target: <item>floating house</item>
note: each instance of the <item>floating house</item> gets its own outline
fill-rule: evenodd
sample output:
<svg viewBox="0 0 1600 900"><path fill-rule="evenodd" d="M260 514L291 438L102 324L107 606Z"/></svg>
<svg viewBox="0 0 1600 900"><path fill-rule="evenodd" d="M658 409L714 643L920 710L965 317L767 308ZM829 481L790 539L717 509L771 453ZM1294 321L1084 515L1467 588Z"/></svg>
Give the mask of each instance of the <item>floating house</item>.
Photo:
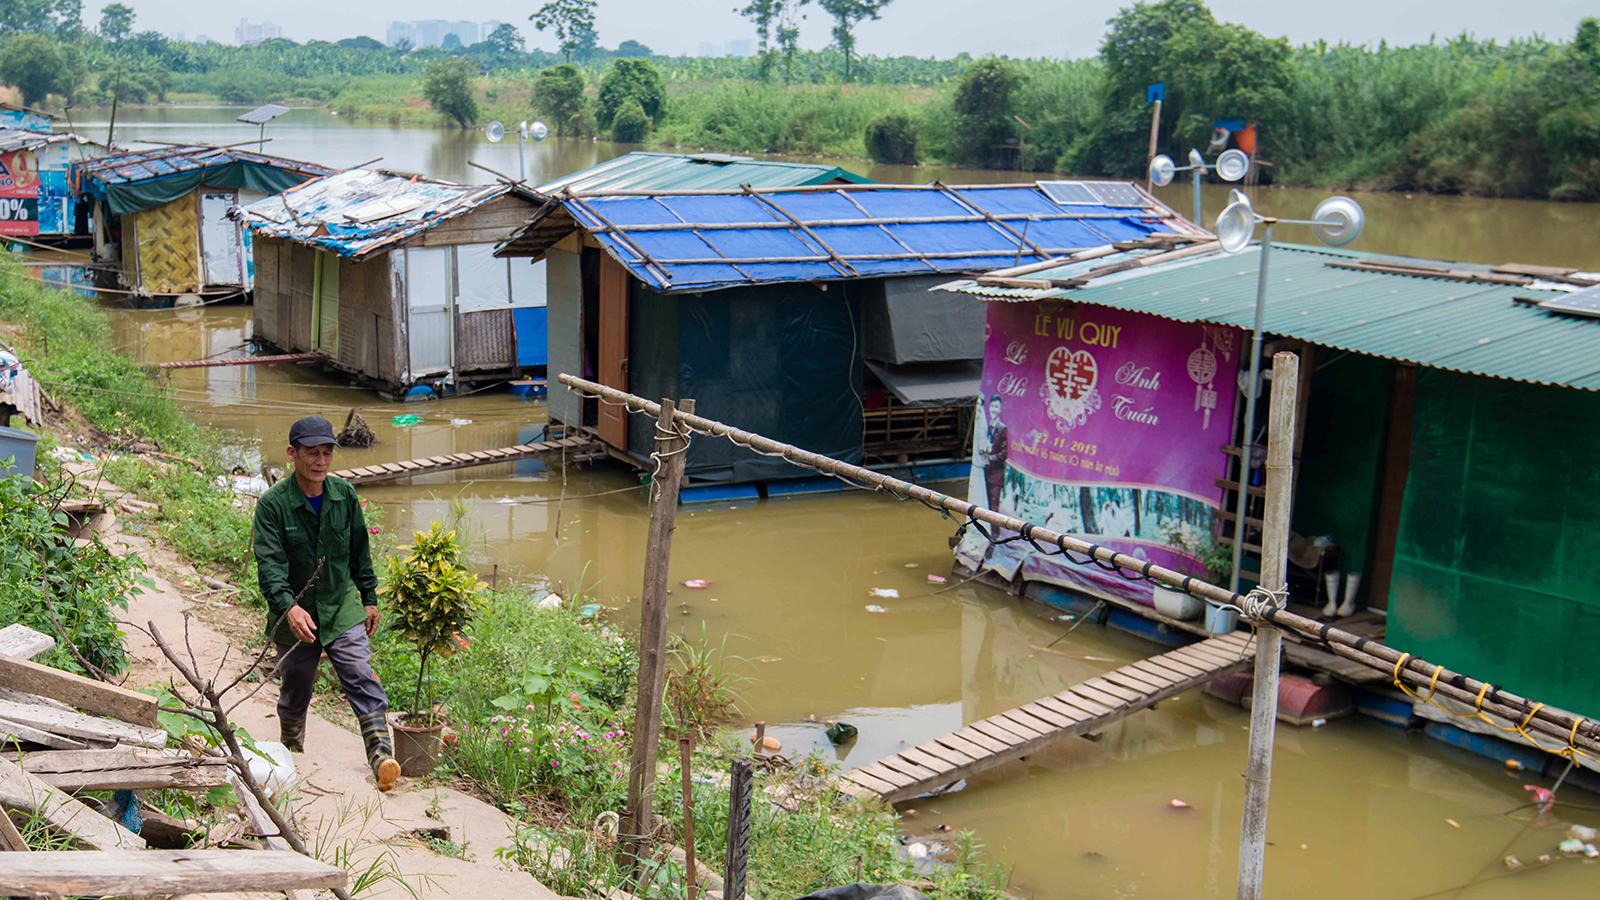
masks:
<svg viewBox="0 0 1600 900"><path fill-rule="evenodd" d="M493 249L545 201L512 184L464 185L383 171L349 170L315 180L236 210L236 218L252 236L255 273L255 335L287 351L325 351L332 366L377 387L395 392L446 390L466 381L510 378L545 363L544 270L525 261L496 258Z"/></svg>
<svg viewBox="0 0 1600 900"><path fill-rule="evenodd" d="M873 183L869 179L836 166L783 160L763 160L723 153L678 154L646 151L635 151L542 184L534 189L541 194L550 195L569 189L578 193L623 190L735 190L746 185L757 188L795 187L828 184Z"/></svg>
<svg viewBox="0 0 1600 900"><path fill-rule="evenodd" d="M1291 245L1273 246L1265 307L1266 351L1293 350L1301 356L1290 561L1292 606L1364 623L1366 634L1458 671L1494 678L1520 693L1574 710L1600 710L1600 691L1583 667L1550 665L1550 659L1581 659L1600 639L1600 588L1586 572L1599 522L1600 475L1574 454L1600 436L1600 293L1600 273L1527 265L1466 265ZM970 500L1204 577L1208 547L1231 548L1239 482L1253 495L1246 514L1244 585L1257 578L1265 409L1244 429L1241 379L1256 300L1260 253L1230 255L1205 245L1172 253L1140 251L952 282L948 289L988 301L983 391L993 405L975 430ZM1149 614L1150 587L1013 542L995 546L969 535L956 552L964 565L994 572L1048 603L1088 596Z"/></svg>
<svg viewBox="0 0 1600 900"><path fill-rule="evenodd" d="M104 153L102 146L72 134L52 130L56 117L41 111L0 103L0 235L48 238L90 234L89 207L79 204L69 187L69 168L74 159L83 160Z"/></svg>
<svg viewBox="0 0 1600 900"><path fill-rule="evenodd" d="M249 291L253 284L249 238L227 214L231 208L258 200L333 171L322 166L236 148L184 145L123 152L72 164L71 176L79 203L92 203L96 257L119 261L121 286L137 295L170 297L181 294L222 294Z"/></svg>
<svg viewBox="0 0 1600 900"><path fill-rule="evenodd" d="M497 253L546 261L550 371L578 374L643 396L694 397L703 412L850 462L934 467L966 456L982 348L982 305L969 296L928 291L954 273L994 268L998 262L1041 261L1075 250L1121 242L1163 241L1175 232L1202 233L1139 188L1119 181L969 186L848 184L768 189L596 191L559 190ZM549 402L550 418L569 427L590 429L619 457L643 465L651 450L653 431L614 408L553 388ZM709 482L762 482L804 474L789 465L717 442L694 442L686 459L689 478Z"/></svg>

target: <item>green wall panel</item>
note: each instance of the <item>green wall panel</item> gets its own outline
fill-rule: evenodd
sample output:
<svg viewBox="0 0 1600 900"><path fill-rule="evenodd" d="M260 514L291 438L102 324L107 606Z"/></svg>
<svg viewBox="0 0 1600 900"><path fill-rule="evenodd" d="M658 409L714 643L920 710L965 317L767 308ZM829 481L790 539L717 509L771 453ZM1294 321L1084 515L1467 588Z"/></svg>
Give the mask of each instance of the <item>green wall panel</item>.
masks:
<svg viewBox="0 0 1600 900"><path fill-rule="evenodd" d="M1586 452L1600 442L1600 396L1589 392L1530 385L1424 369L1418 375L1412 455L1399 536L1387 642L1393 646L1539 700L1587 714L1600 712L1600 686L1577 665L1600 640L1600 587L1589 572L1600 560L1600 479Z"/></svg>

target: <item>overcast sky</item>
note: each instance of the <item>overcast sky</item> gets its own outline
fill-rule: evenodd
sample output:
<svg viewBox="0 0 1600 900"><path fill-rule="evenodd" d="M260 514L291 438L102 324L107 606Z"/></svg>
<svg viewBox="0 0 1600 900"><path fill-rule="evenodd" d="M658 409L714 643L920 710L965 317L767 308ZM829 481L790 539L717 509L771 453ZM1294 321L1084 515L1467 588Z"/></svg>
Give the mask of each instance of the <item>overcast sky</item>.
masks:
<svg viewBox="0 0 1600 900"><path fill-rule="evenodd" d="M1481 37L1510 38L1540 33L1550 38L1569 39L1581 16L1600 14L1596 0L1431 0L1300 0L1214 0L1209 5L1218 19L1239 22L1270 36L1287 36L1292 42L1329 41L1412 43L1469 31ZM965 0L893 0L878 22L863 23L858 32L862 53L949 57L964 50L977 55L992 53L1021 57L1075 58L1095 54L1108 19L1127 3L1122 0L1001 0L982 4ZM383 40L387 21L437 18L508 21L519 26L531 47L554 49L554 39L536 31L526 19L542 0L511 4L502 0L344 0L282 0L269 4L220 4L210 0L124 0L136 10L136 28L230 42L243 9L252 22L273 21L291 40L336 39L364 34ZM600 0L597 21L601 43L611 47L626 39L637 39L663 54L697 53L701 42L722 43L751 36L751 26L734 12L739 0ZM813 3L802 30L802 45L819 49L830 42L826 17ZM88 0L84 19L98 23L100 0Z"/></svg>

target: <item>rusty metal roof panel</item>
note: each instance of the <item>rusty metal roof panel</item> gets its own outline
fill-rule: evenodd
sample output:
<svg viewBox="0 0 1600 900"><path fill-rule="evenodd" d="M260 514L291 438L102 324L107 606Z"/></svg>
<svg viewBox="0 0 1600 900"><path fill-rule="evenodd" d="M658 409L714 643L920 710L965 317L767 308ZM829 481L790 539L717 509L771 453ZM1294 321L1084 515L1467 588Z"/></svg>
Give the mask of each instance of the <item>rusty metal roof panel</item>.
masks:
<svg viewBox="0 0 1600 900"><path fill-rule="evenodd" d="M1276 243L1269 262L1265 331L1328 347L1454 371L1527 382L1600 390L1600 319L1577 317L1538 308L1538 301L1565 296L1565 287L1547 282L1496 284L1419 274L1398 274L1341 268L1328 263L1395 262L1398 258ZM1003 298L975 282L959 282L952 289L979 292L997 301L1054 300L1095 304L1148 313L1181 321L1206 321L1249 328L1253 325L1260 255L1253 249L1233 256L1217 253L1105 276L1084 287L1026 291L1008 290ZM1490 267L1452 266L1456 270L1488 272ZM1433 265L1431 261L1397 260L1414 265Z"/></svg>
<svg viewBox="0 0 1600 900"><path fill-rule="evenodd" d="M401 242L512 192L528 201L531 213L533 196L527 189L503 183L488 185L467 185L381 171L356 169L316 179L234 211L235 217L254 233L316 246L356 260Z"/></svg>

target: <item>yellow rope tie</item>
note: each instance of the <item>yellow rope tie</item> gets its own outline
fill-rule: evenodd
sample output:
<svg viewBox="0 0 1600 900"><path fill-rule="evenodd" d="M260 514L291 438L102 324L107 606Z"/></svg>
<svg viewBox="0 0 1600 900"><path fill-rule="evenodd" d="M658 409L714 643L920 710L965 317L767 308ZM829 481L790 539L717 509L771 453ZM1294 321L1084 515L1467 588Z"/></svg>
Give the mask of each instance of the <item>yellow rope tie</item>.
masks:
<svg viewBox="0 0 1600 900"><path fill-rule="evenodd" d="M1477 696L1475 704L1475 714L1482 717L1482 705L1485 698L1491 687L1490 683L1485 682L1482 686Z"/></svg>
<svg viewBox="0 0 1600 900"><path fill-rule="evenodd" d="M1525 729L1539 709L1546 705L1543 703L1536 703L1529 711L1517 730Z"/></svg>
<svg viewBox="0 0 1600 900"><path fill-rule="evenodd" d="M1411 654L1403 652L1396 664L1393 675L1393 680L1396 686L1409 694L1410 692L1404 684L1401 677L1401 673L1407 663L1411 658Z"/></svg>

